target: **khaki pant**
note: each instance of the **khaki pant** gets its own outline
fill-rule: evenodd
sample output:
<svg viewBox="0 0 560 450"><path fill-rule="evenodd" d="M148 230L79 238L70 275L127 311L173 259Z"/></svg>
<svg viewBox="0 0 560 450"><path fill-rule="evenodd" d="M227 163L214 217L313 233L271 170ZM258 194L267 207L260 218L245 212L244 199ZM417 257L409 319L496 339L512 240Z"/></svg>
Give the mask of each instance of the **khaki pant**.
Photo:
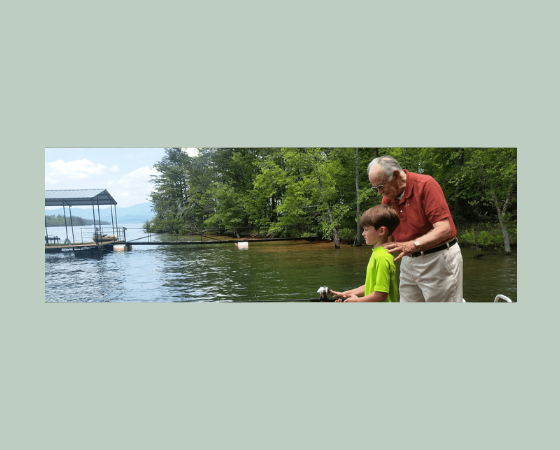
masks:
<svg viewBox="0 0 560 450"><path fill-rule="evenodd" d="M400 268L400 302L463 302L463 258L458 243L448 249L422 256L416 257L404 256Z"/></svg>

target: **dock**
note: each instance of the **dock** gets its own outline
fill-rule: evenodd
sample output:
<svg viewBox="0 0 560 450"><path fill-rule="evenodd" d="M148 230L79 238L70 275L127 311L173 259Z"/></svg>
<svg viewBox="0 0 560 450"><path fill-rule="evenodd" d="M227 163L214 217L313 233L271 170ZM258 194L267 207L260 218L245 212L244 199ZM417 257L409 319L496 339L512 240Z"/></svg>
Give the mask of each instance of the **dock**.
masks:
<svg viewBox="0 0 560 450"><path fill-rule="evenodd" d="M113 251L113 245L124 244L124 241L114 241L116 242L105 243L101 243L98 245L94 242L79 243L79 244L76 243L68 245L60 244L62 245L51 245L45 246L45 253L60 253L64 251L80 252L91 254L95 252L106 252Z"/></svg>
<svg viewBox="0 0 560 450"><path fill-rule="evenodd" d="M68 250L85 254L91 252L113 251L113 245L126 242L126 227L118 227L116 201L106 189L76 189L72 190L45 190L45 207L56 206L62 206L64 214L64 225L66 232L66 239L62 240L59 236L49 235L46 213L45 216L45 253L57 253ZM81 244L76 243L77 239L74 233L74 227L72 215L72 206L91 206L93 214L93 229L84 236L82 227L80 229ZM109 234L107 228L104 233L101 223L100 206L110 206L111 220L110 228L113 239L102 239ZM66 206L69 210L71 237L68 230L68 224L66 218ZM95 216L95 206L97 206L97 220ZM113 207L115 213L113 221ZM66 245L60 242L69 242Z"/></svg>
<svg viewBox="0 0 560 450"><path fill-rule="evenodd" d="M164 242L160 241L154 242L148 242L130 241L124 242L124 244L133 246L140 245L184 245L217 244L226 244L247 242L248 243L264 242L285 241L311 241L318 240L315 238L264 238L262 239L237 239L219 240L215 239L206 241L170 241Z"/></svg>
<svg viewBox="0 0 560 450"><path fill-rule="evenodd" d="M103 242L99 243L99 245L94 242L75 243L67 245L63 244L51 244L45 247L45 253L59 253L72 251L79 254L88 254L93 255L100 252L113 252L113 245L124 245L130 248L134 246L156 246L160 245L167 246L197 245L216 244L254 243L263 242L288 241L316 241L316 238L267 238L257 239L253 238L245 239L232 239L220 240L210 238L213 240L199 241L160 241L142 242L138 240L128 241L121 240L117 241Z"/></svg>

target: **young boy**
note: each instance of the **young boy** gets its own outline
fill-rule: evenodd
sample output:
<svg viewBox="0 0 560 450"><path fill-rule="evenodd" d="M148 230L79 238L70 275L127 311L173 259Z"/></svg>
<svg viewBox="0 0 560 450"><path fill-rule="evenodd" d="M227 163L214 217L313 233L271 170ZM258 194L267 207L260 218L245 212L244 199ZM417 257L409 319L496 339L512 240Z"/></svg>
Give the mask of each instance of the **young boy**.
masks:
<svg viewBox="0 0 560 450"><path fill-rule="evenodd" d="M330 291L336 296L347 297L343 302L398 302L398 286L395 266L393 261L394 256L382 247L388 240L400 222L399 216L393 208L387 205L379 205L367 210L360 219L360 225L364 228L363 235L367 245L373 245L373 253L368 264L365 285L354 289L343 292ZM335 300L340 303L343 300Z"/></svg>

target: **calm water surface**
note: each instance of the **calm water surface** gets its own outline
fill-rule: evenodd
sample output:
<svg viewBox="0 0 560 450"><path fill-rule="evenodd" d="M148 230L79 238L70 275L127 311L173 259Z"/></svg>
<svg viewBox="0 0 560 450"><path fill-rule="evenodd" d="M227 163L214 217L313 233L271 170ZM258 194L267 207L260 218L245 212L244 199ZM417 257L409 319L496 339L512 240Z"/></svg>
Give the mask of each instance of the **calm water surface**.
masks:
<svg viewBox="0 0 560 450"><path fill-rule="evenodd" d="M352 247L345 245L337 251L332 243L309 243L304 241L249 243L249 250L239 250L232 244L172 246L134 246L132 251L108 253L98 258L76 256L72 253L45 254L45 302L158 302L236 300L282 300L314 298L319 287L326 286L340 291L359 286L365 283L365 271L372 247ZM464 298L469 302L492 302L497 294L503 294L517 302L517 255L507 257L497 252L477 251L463 248L464 270ZM127 228L127 240L143 236L140 224L124 224ZM63 228L49 228L49 235L57 235L63 239L67 236ZM171 236L158 236L158 240L176 240ZM477 260L474 256L481 253L485 255ZM75 237L79 234L74 226Z"/></svg>

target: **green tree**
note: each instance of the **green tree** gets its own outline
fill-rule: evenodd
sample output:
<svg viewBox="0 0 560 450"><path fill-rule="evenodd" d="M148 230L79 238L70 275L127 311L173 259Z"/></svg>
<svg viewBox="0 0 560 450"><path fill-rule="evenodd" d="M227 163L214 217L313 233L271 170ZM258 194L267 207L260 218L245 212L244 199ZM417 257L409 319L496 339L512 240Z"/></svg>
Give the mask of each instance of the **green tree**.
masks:
<svg viewBox="0 0 560 450"><path fill-rule="evenodd" d="M296 237L313 234L332 239L338 248L342 239L359 243L361 238L359 219L361 212L380 203L382 198L372 189L367 176L367 167L373 158L388 154L394 156L408 171L432 175L442 188L455 220L495 220L503 230L506 252L510 251L506 226L516 218L516 149L418 148L201 148L197 157L191 157L179 148L167 148L164 158L154 166L161 173L153 179L154 189L151 198L156 216L148 225L154 232L185 232L210 228L238 233L240 228L258 229L270 234Z"/></svg>
<svg viewBox="0 0 560 450"><path fill-rule="evenodd" d="M259 171L256 163L266 150L249 148L222 148L220 149L210 149L214 182L207 190L207 204L211 205L212 210L205 221L205 225L213 228L232 229L239 238L238 228L250 226L250 192L254 186L255 178Z"/></svg>
<svg viewBox="0 0 560 450"><path fill-rule="evenodd" d="M154 189L150 196L155 216L150 222L150 228L155 232L163 232L178 231L182 225L181 214L183 206L187 203L189 198L188 192L189 190L188 175L186 168L190 158L188 154L184 152L179 148L167 148L166 153L162 160L153 166L160 174L152 177L152 182Z"/></svg>
<svg viewBox="0 0 560 450"><path fill-rule="evenodd" d="M469 199L470 205L486 204L494 207L503 235L505 254L511 254L510 238L507 228L509 218L508 209L516 203L517 171L517 148L472 148L467 150L468 157L465 161L461 180L470 180L471 191L462 190L462 195Z"/></svg>
<svg viewBox="0 0 560 450"><path fill-rule="evenodd" d="M335 153L322 149L303 149L315 175L317 184L319 189L313 192L313 198L318 206L318 211L323 212L323 217L320 223L324 235L330 235L331 233L334 240L335 248L340 248L340 244L339 229L345 213L349 210L349 206L342 203L337 197L337 187L335 179L335 175L344 170L339 160L333 158L329 158L329 152L331 156ZM316 180L312 178L312 182Z"/></svg>

